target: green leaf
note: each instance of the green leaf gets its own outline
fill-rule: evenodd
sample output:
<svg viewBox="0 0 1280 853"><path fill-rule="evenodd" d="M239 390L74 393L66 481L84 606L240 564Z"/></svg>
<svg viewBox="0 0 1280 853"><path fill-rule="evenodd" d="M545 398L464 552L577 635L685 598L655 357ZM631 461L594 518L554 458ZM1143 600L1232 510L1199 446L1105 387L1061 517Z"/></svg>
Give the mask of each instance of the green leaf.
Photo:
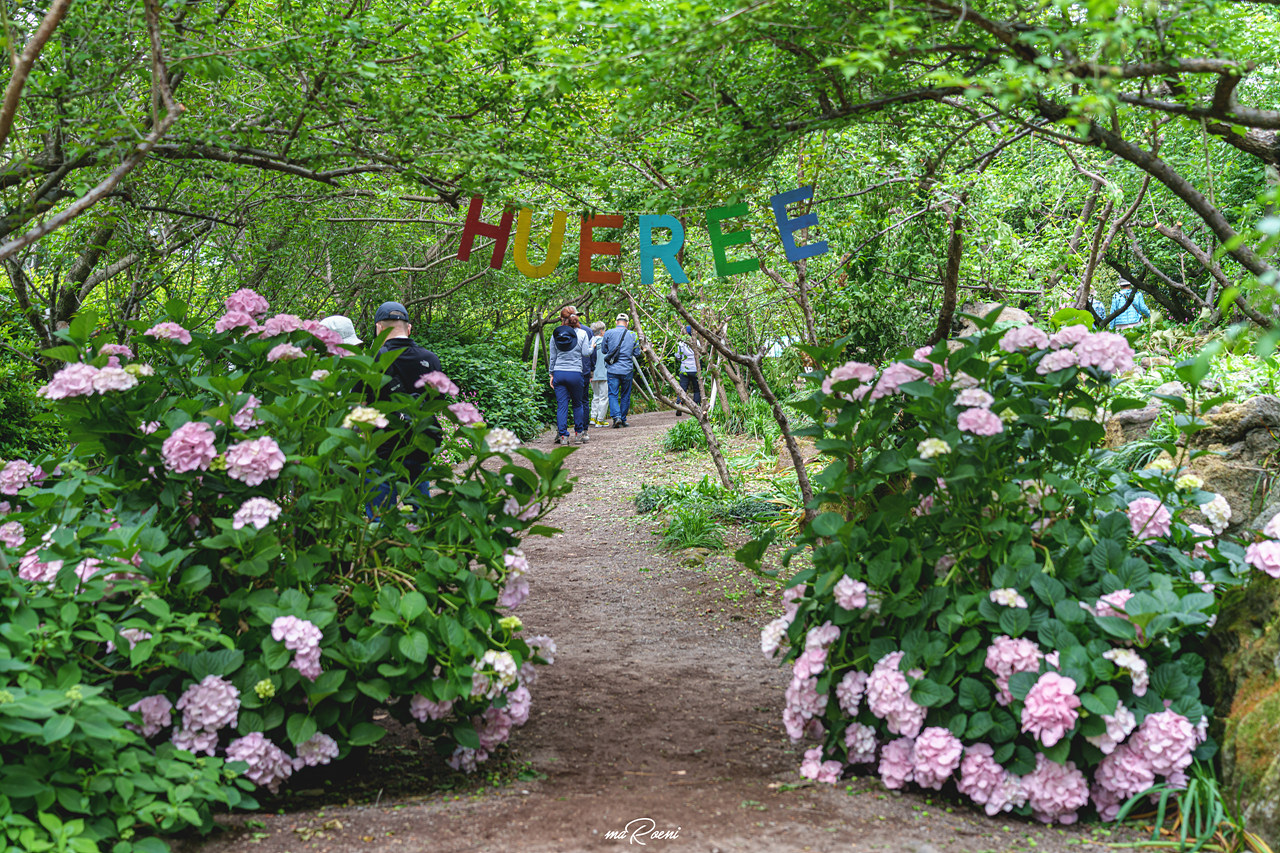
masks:
<svg viewBox="0 0 1280 853"><path fill-rule="evenodd" d="M473 749L480 749L480 743L477 733L470 723L466 722L459 722L454 724L453 731L454 737L457 743L462 746Z"/></svg>
<svg viewBox="0 0 1280 853"><path fill-rule="evenodd" d="M426 598L419 592L415 590L409 592L401 599L400 606L400 614L406 621L411 622L415 620L428 610L428 604Z"/></svg>
<svg viewBox="0 0 1280 853"><path fill-rule="evenodd" d="M970 740L976 740L981 738L988 733L992 729L994 725L991 714L986 711L979 711L969 716L969 725L964 737Z"/></svg>
<svg viewBox="0 0 1280 853"><path fill-rule="evenodd" d="M288 719L286 726L286 733L292 743L296 746L301 745L317 733L317 727L315 721L311 716L301 713L294 713Z"/></svg>
<svg viewBox="0 0 1280 853"><path fill-rule="evenodd" d="M966 677L960 681L958 692L958 702L961 708L968 711L975 711L989 708L993 700L991 692L983 683L974 678Z"/></svg>
<svg viewBox="0 0 1280 853"><path fill-rule="evenodd" d="M430 649L428 637L422 631L413 631L401 636L398 641L398 646L402 655L416 663L424 663L427 657Z"/></svg>
<svg viewBox="0 0 1280 853"><path fill-rule="evenodd" d="M955 696L955 692L948 686L931 680L927 678L920 678L911 689L911 697L916 703L925 707L938 707L951 701Z"/></svg>
<svg viewBox="0 0 1280 853"><path fill-rule="evenodd" d="M836 536L845 522L842 516L834 512L825 512L818 515L811 524L811 530L817 536L830 538Z"/></svg>
<svg viewBox="0 0 1280 853"><path fill-rule="evenodd" d="M373 723L361 722L352 727L348 740L352 746L364 746L373 744L386 736L387 730Z"/></svg>

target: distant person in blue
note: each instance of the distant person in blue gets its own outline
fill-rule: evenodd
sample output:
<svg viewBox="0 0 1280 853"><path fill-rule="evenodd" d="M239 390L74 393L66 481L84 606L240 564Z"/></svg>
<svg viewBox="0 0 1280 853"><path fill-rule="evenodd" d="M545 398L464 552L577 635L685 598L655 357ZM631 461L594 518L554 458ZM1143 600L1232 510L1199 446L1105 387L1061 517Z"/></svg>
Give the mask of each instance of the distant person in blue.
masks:
<svg viewBox="0 0 1280 853"><path fill-rule="evenodd" d="M566 306L560 310L560 324L554 330L551 343L548 347L550 382L557 398L557 424L558 432L555 444L569 444L569 438L567 421L571 409L576 439L584 445L589 439L586 426L585 397L586 384L583 372L583 359L590 356L589 335L581 325L575 306Z"/></svg>
<svg viewBox="0 0 1280 853"><path fill-rule="evenodd" d="M1113 297L1109 314L1120 310L1129 299L1132 292L1133 296L1132 304L1110 322L1110 326L1113 330L1120 331L1140 325L1143 319L1151 316L1141 292L1134 293L1132 285L1129 281L1121 279L1120 284L1120 289Z"/></svg>
<svg viewBox="0 0 1280 853"><path fill-rule="evenodd" d="M602 356L606 365L609 394L609 405L613 428L626 427L630 407L633 376L635 363L634 357L638 342L636 334L628 329L629 317L625 312L616 316L616 326L604 334L598 355Z"/></svg>
<svg viewBox="0 0 1280 853"><path fill-rule="evenodd" d="M684 328L685 338L678 343L677 352L680 360L679 371L679 383L682 390L691 396L695 405L701 407L701 393L698 378L697 354L692 345L692 326L687 324ZM680 412L677 408L676 417L680 417Z"/></svg>

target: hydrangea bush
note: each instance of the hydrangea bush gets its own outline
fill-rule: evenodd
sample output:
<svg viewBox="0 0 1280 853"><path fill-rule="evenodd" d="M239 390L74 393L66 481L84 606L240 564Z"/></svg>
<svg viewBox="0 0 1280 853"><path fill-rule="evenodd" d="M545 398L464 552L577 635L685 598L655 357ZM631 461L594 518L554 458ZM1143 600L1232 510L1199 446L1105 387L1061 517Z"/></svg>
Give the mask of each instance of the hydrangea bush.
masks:
<svg viewBox="0 0 1280 853"><path fill-rule="evenodd" d="M390 359L348 353L326 328L290 315L273 315L260 295L239 290L209 332L187 328L181 303L167 306L168 318L139 328L128 345L96 339L90 315L78 317L49 356L68 362L40 392L59 407L72 445L61 459L0 461L0 757L0 812L11 845L33 850L74 837L72 849L159 850L158 833L209 826L212 807L254 806L254 790L282 791L291 778L373 744L387 732L372 721L379 710L424 731L454 768L473 770L528 719L535 665L553 661L553 640L526 636L514 611L527 598L529 562L519 547L523 536L550 532L537 522L568 489L563 450L548 454L521 447L513 433L480 424L472 410L436 390L370 403ZM430 453L429 494L408 487L401 459L414 448Z"/></svg>
<svg viewBox="0 0 1280 853"><path fill-rule="evenodd" d="M954 789L993 815L1011 810L1049 822L1072 823L1089 806L1109 820L1126 800L1160 782L1180 786L1193 759L1213 755L1200 688L1205 662L1194 650L1215 617L1218 591L1240 584L1255 568L1279 575L1277 528L1249 546L1219 538L1230 516L1224 501L1175 466L1186 450L1170 442L1164 461L1131 476L1100 449L1105 414L1144 404L1113 395L1116 377L1133 366L1133 353L1123 336L1072 325L1052 334L1030 325L1000 332L985 323L977 335L912 354L882 369L851 361L832 369L799 408L814 418L818 447L830 461L816 482L820 511L787 558L806 549L813 565L797 573L785 593L785 613L762 631L762 651L792 668L782 721L793 740L813 740L800 772L808 778L834 783L852 764L878 774L888 788ZM1217 402L1172 398L1187 432L1204 424L1195 414ZM1193 389L1207 365L1187 362L1178 372ZM757 564L768 539L744 547L739 556ZM1214 528L1183 521L1191 507L1198 507Z"/></svg>

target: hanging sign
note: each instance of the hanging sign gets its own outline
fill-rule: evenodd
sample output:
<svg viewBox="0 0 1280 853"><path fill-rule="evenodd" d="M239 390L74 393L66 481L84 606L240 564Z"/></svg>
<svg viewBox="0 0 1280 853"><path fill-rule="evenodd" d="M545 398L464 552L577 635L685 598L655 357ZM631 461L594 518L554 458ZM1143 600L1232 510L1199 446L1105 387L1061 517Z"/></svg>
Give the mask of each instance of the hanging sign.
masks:
<svg viewBox="0 0 1280 853"><path fill-rule="evenodd" d="M492 238L494 242L488 265L495 270L503 268L514 220L515 232L512 252L516 269L524 276L534 279L549 276L558 266L562 253L568 214L560 209L554 212L550 238L543 263L535 266L528 258L532 221L532 209L505 210L497 224L481 221L483 197L472 196L457 256L460 261L469 261L476 237ZM639 215L639 252L641 285L653 285L658 262L675 284L689 283L677 257L685 241L685 230L679 219L669 214ZM619 214L582 216L580 222L577 277L580 283L620 284L621 271L596 269L593 260L598 257L621 257L621 243L596 239L594 229L622 229L625 219ZM748 215L747 203L711 209L704 215L717 276L725 277L758 271L758 258L728 259L728 249L751 242L747 229L725 232L721 223ZM813 186L806 186L772 196L769 201L787 261L793 262L822 255L829 250L825 240L798 247L794 232L819 225L816 211L793 218L788 215L787 206L813 198ZM655 231L669 232L669 239L655 243Z"/></svg>

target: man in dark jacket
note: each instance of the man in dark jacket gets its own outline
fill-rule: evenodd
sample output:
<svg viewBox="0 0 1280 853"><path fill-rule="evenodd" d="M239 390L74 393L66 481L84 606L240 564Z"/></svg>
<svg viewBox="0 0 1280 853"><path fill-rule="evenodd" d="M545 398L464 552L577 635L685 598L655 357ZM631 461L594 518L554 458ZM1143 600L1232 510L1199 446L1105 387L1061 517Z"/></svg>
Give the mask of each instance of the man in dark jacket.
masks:
<svg viewBox="0 0 1280 853"><path fill-rule="evenodd" d="M376 311L374 318L376 335L380 336L386 331L389 335L377 353L379 357L393 351L398 351L397 359L387 368L388 381L370 397L387 402L393 394L400 393L413 397L432 396L436 393L429 385L425 390L418 385L422 377L432 372L442 372L437 354L414 343L410 337L413 326L409 322L407 309L399 302L383 302ZM392 428L398 428L398 435L378 447L378 455L385 460L412 441L412 434L419 429L438 443L442 435L438 420L433 416L420 425L415 423L407 412L400 412L400 424L393 421ZM427 495L427 483L421 482L423 473L431 458L428 453L415 447L401 461L409 476L410 483L415 484L422 493ZM380 507L390 500L389 489L380 488L373 504Z"/></svg>

